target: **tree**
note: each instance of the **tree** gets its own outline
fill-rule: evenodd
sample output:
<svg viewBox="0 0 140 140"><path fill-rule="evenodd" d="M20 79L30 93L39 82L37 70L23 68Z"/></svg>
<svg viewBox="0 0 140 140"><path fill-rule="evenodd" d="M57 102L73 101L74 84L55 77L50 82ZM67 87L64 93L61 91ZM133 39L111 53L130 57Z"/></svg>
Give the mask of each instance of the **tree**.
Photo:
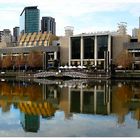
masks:
<svg viewBox="0 0 140 140"><path fill-rule="evenodd" d="M27 65L31 67L32 68L38 68L42 67L43 63L43 56L41 52L36 52L34 51L30 53L29 54L27 58Z"/></svg>
<svg viewBox="0 0 140 140"><path fill-rule="evenodd" d="M25 65L25 59L23 55L24 54L21 55L16 57L15 60L15 66L19 68L20 70L20 66L21 67Z"/></svg>
<svg viewBox="0 0 140 140"><path fill-rule="evenodd" d="M12 67L13 63L12 58L10 55L8 55L4 57L2 61L2 68L6 68L7 69L11 67Z"/></svg>
<svg viewBox="0 0 140 140"><path fill-rule="evenodd" d="M2 67L2 60L0 58L0 70Z"/></svg>
<svg viewBox="0 0 140 140"><path fill-rule="evenodd" d="M128 50L125 50L121 52L115 61L115 65L120 66L122 66L120 67L125 69L130 67L131 65L132 67L133 58L132 54L129 53Z"/></svg>

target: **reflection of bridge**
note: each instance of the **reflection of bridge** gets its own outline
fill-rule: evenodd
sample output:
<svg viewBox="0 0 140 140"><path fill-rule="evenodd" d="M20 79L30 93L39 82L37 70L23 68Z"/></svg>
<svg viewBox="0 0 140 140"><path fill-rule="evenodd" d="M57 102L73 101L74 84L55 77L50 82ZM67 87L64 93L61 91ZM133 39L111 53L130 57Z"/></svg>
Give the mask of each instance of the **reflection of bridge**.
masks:
<svg viewBox="0 0 140 140"><path fill-rule="evenodd" d="M81 71L64 71L60 73L56 72L43 72L34 74L35 79L36 78L40 77L38 78L51 77L68 77L75 78L79 78L86 79L84 78L97 79L106 79L110 78L109 75L108 75L105 73L89 73L91 74Z"/></svg>

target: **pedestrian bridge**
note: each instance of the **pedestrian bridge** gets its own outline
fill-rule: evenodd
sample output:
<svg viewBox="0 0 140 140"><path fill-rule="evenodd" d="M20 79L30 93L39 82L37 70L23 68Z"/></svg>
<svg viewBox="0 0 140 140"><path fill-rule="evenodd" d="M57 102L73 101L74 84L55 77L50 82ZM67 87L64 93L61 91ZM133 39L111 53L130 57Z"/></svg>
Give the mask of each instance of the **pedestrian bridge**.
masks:
<svg viewBox="0 0 140 140"><path fill-rule="evenodd" d="M79 78L84 79L91 78L95 79L93 78L98 79L104 79L102 78L107 79L111 77L107 74L105 73L101 73L97 72L99 73L95 72L97 73L92 72L94 73L89 73L82 71L69 71L55 72L50 72L44 71L46 72L42 72L34 74L34 78L40 78L51 77L55 77L60 78L64 77Z"/></svg>

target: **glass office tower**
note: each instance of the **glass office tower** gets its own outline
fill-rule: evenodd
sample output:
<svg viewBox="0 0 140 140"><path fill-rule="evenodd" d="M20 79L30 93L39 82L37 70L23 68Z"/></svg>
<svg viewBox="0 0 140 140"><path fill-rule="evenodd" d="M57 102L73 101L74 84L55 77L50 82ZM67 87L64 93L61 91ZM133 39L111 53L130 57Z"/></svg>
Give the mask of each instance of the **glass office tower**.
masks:
<svg viewBox="0 0 140 140"><path fill-rule="evenodd" d="M40 12L38 8L37 10L37 6L32 6L30 7L25 7L20 15L20 33L28 33L39 32L39 26Z"/></svg>

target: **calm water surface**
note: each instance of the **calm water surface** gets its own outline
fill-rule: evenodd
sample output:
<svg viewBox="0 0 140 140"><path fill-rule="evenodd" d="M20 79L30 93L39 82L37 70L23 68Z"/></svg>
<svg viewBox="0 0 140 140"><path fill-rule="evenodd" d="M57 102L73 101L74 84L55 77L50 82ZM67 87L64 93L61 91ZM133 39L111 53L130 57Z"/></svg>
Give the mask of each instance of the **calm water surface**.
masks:
<svg viewBox="0 0 140 140"><path fill-rule="evenodd" d="M33 81L22 81L1 79L0 86L0 136L15 136L54 137L111 137L109 136L118 137L139 137L140 135L140 81L99 81L77 80L60 81L42 80L38 79Z"/></svg>

